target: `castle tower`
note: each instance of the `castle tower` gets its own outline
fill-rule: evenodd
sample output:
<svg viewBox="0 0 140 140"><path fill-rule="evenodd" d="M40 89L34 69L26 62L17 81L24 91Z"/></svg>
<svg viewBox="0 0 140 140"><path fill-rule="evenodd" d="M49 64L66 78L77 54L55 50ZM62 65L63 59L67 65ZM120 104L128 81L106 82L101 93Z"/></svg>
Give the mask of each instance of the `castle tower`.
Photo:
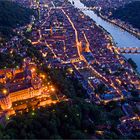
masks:
<svg viewBox="0 0 140 140"><path fill-rule="evenodd" d="M4 88L0 91L0 104L2 109L5 110L10 109L12 106L12 102L11 102L9 93L8 89Z"/></svg>

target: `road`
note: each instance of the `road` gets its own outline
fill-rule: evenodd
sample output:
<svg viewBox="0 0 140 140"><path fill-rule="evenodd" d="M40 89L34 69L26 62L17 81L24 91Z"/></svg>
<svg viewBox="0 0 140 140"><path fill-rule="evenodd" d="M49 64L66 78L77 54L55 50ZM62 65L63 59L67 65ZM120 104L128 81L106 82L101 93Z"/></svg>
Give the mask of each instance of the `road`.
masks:
<svg viewBox="0 0 140 140"><path fill-rule="evenodd" d="M55 6L51 1L49 5L53 5L53 8L42 7L42 15L44 15L38 24L39 30L38 28L39 34L38 39L40 45L43 45L49 49L53 55L52 58L58 60L57 66L62 67L67 64L73 66L82 79L86 74L86 69L92 72L84 79L88 83L90 88L93 89L92 93L94 93L94 90L97 89L100 84L104 84L108 90L102 95L98 95L99 100L106 102L113 100L120 100L125 98L123 92L129 92L129 90L135 88L139 89L140 87L138 78L129 64L125 60L124 58L118 51L110 42L112 42L112 38L102 29L80 11L71 6L69 3L65 4L61 7L61 5L58 9L56 4ZM56 66L56 62L51 61L51 67ZM95 77L95 79L99 81L97 85L94 80L88 78ZM83 53L87 53L89 55L84 57ZM94 56L91 61L90 55ZM46 10L49 12L46 15ZM120 71L122 68L124 72ZM75 17L73 14L75 11ZM81 72L85 70L85 73ZM109 92L111 88L111 93Z"/></svg>

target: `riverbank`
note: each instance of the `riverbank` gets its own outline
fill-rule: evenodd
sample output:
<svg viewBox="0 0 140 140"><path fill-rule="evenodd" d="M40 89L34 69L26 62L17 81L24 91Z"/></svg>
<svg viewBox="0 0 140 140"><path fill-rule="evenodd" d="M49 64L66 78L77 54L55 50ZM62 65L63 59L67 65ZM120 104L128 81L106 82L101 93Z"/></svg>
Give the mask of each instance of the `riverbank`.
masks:
<svg viewBox="0 0 140 140"><path fill-rule="evenodd" d="M113 39L114 43L115 41L116 46L121 48L122 47L140 47L140 40L133 35L128 32L124 30L121 30L121 28L115 25L110 23L111 22L108 22L99 16L92 10L85 10L86 11L82 11L85 15L89 16L93 21L97 23L97 25L102 27L103 28L110 34ZM140 63L139 58L140 60L140 55L129 54L129 57L128 55L124 55L124 58L125 56L128 60L128 58L132 58L134 60L138 67L137 69L140 73ZM82 8L85 9L84 8L88 9L89 8L84 5L84 4L79 1L81 0L76 0L74 4L75 6L76 7L80 9ZM72 2L73 1L69 0L70 1Z"/></svg>
<svg viewBox="0 0 140 140"><path fill-rule="evenodd" d="M123 30L127 31L128 32L139 39L140 41L140 33L138 29L133 27L131 29L132 24L131 26L131 23L129 28L129 25L128 25L122 22L124 21L120 19L120 22L115 19L112 20L107 16L100 12L104 12L99 8L95 8L91 10L99 16L99 17L108 22L119 27ZM80 2L84 4L86 7L91 8L98 5L96 5L96 4L91 2L90 5L87 0L87 2L80 0Z"/></svg>
<svg viewBox="0 0 140 140"><path fill-rule="evenodd" d="M124 30L128 32L140 40L140 33L138 33L131 29L127 28L120 24L116 23L116 22L111 20L108 18L107 18L100 13L100 12L96 10L91 10L99 16L99 17L108 22L112 24L117 26L123 30Z"/></svg>
<svg viewBox="0 0 140 140"><path fill-rule="evenodd" d="M116 45L115 41L109 32L101 26L99 25L97 25L102 31L107 32L105 33L109 36L110 40L110 44L116 48L117 48L117 43ZM137 74L140 79L140 74L139 70L132 69L136 72L134 73L138 73ZM128 61L128 58L125 56L121 54L125 61ZM105 20L105 19L100 16L101 18ZM140 39L140 35L139 38L137 39ZM109 22L110 21L106 20L107 21ZM116 23L115 25L117 25ZM114 23L112 23L112 24L113 24ZM120 27L120 26L119 25L119 27ZM132 59L133 61L133 58ZM111 22L110 22L110 23L111 23Z"/></svg>
<svg viewBox="0 0 140 140"><path fill-rule="evenodd" d="M117 26L122 29L128 32L140 40L140 35L138 35L132 31L126 28L125 28L122 26L118 24L113 22L110 20L106 18L101 14L99 14L99 12L92 10L94 12L101 18L106 21L116 26ZM99 25L99 27L107 33L111 39L111 43L114 47L118 47L116 43L115 42L115 41L109 32L103 28L103 27ZM136 70L134 70L137 74L140 79L140 69L139 68ZM127 62L128 59L129 58L124 55L122 55ZM134 59L132 58L132 60L136 60ZM132 57L131 55L130 59Z"/></svg>
<svg viewBox="0 0 140 140"><path fill-rule="evenodd" d="M128 32L136 37L140 40L140 33L138 33L128 28L124 27L124 26L113 21L107 18L100 13L96 11L92 10L97 13L98 17L99 16L104 20L105 20L110 23L115 25Z"/></svg>
<svg viewBox="0 0 140 140"><path fill-rule="evenodd" d="M110 45L116 48L117 48L117 46L113 38L110 33L101 26L99 25L95 25L97 26L104 32L107 34L110 39ZM140 79L140 72L138 70L132 69L136 72L134 73L137 73L137 75ZM123 60L128 61L128 58L122 54L119 54L125 59ZM132 59L133 61L133 58Z"/></svg>

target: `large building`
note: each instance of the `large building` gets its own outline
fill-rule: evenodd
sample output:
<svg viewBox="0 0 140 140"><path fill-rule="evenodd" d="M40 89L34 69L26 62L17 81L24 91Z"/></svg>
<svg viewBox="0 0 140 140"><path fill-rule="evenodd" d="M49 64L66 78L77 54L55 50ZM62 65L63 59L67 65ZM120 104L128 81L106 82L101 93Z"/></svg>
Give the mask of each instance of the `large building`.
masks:
<svg viewBox="0 0 140 140"><path fill-rule="evenodd" d="M0 73L0 105L2 110L6 110L11 108L12 107L12 103L21 100L23 100L35 97L35 96L39 96L42 92L42 81L39 77L36 72L36 68L35 64L31 63L29 59L26 59L23 64L23 66L21 69L13 70L15 69L1 70Z"/></svg>

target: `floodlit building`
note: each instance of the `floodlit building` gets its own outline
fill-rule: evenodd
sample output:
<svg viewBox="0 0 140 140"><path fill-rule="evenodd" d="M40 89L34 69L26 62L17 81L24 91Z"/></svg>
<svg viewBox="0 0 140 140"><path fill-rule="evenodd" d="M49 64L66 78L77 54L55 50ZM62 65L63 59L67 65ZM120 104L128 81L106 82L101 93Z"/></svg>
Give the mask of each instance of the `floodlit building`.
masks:
<svg viewBox="0 0 140 140"><path fill-rule="evenodd" d="M30 98L34 98L32 97L39 96L42 92L42 81L38 76L36 72L36 68L35 64L31 63L29 59L25 59L23 64L23 68L19 70L12 70L14 69L9 70L9 75L11 76L6 75L6 72L5 75L6 78L0 77L1 86L0 89L0 105L2 109L2 110L6 110L11 108L12 107L12 103L20 100L24 100Z"/></svg>

